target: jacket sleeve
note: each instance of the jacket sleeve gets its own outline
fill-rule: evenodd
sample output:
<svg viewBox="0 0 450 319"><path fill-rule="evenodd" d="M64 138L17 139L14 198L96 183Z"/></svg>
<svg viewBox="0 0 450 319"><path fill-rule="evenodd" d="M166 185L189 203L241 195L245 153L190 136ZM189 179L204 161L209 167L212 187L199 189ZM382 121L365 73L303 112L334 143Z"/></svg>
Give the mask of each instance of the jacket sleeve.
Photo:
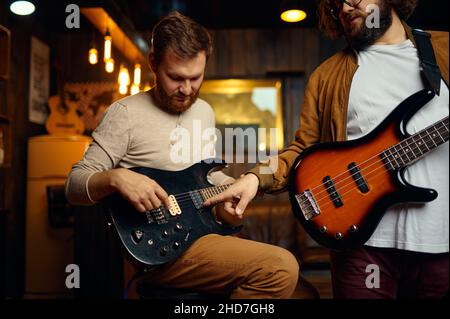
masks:
<svg viewBox="0 0 450 319"><path fill-rule="evenodd" d="M258 176L260 183L260 189L267 193L277 193L285 191L287 184L290 171L296 159L301 153L306 148L313 144L317 143L320 139L320 120L318 104L319 81L317 72L314 72L309 79L305 92L300 114L299 127L296 132L294 141L285 149L276 156L271 158L267 163L260 163L247 173L252 173Z"/></svg>

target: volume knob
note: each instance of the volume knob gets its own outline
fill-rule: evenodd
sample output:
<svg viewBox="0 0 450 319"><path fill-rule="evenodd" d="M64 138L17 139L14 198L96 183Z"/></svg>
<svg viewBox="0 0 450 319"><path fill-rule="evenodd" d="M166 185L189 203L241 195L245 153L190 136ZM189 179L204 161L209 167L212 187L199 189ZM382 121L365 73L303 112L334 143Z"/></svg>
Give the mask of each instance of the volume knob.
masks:
<svg viewBox="0 0 450 319"><path fill-rule="evenodd" d="M169 251L169 247L165 246L163 247L162 247L160 251L160 255L163 256L167 255L167 254Z"/></svg>

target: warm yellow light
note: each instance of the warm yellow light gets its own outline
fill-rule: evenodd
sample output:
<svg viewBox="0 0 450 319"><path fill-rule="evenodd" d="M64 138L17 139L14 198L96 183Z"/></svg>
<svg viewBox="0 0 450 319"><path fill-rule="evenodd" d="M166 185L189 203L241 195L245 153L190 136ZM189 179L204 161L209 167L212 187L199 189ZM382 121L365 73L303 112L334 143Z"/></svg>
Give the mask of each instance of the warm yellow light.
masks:
<svg viewBox="0 0 450 319"><path fill-rule="evenodd" d="M130 91L131 95L133 95L139 93L140 90L139 85L133 84L131 87Z"/></svg>
<svg viewBox="0 0 450 319"><path fill-rule="evenodd" d="M119 88L119 93L123 95L127 94L128 90L127 86L125 85L120 85Z"/></svg>
<svg viewBox="0 0 450 319"><path fill-rule="evenodd" d="M307 15L304 11L296 9L292 9L294 10L290 10L284 11L281 15L281 19L286 22L291 22L289 23L297 22L301 21L305 19Z"/></svg>
<svg viewBox="0 0 450 319"><path fill-rule="evenodd" d="M140 85L141 81L141 68L140 64L135 64L134 73L134 84L138 86Z"/></svg>
<svg viewBox="0 0 450 319"><path fill-rule="evenodd" d="M104 38L104 59L105 63L110 59L111 59L112 38L109 34L109 32L108 31L106 35Z"/></svg>
<svg viewBox="0 0 450 319"><path fill-rule="evenodd" d="M93 48L92 47L89 51L89 63L92 64L97 64L98 62L98 53L97 49Z"/></svg>
<svg viewBox="0 0 450 319"><path fill-rule="evenodd" d="M147 91L151 89L151 86L147 83L146 83L143 89L143 91Z"/></svg>
<svg viewBox="0 0 450 319"><path fill-rule="evenodd" d="M128 69L121 65L118 77L118 81L119 85L124 86L122 85L128 86L130 83L130 78Z"/></svg>
<svg viewBox="0 0 450 319"><path fill-rule="evenodd" d="M106 72L111 73L114 71L114 60L111 58L109 59L105 62L105 68Z"/></svg>

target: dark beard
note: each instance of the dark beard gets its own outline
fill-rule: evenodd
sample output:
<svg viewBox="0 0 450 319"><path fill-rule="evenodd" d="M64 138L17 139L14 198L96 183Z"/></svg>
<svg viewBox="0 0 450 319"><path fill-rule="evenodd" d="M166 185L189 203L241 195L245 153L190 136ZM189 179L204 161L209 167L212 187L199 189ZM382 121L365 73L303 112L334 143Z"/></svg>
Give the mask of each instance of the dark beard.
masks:
<svg viewBox="0 0 450 319"><path fill-rule="evenodd" d="M171 96L166 93L158 80L156 80L156 85L154 89L152 89L152 94L156 102L157 106L169 113L173 114L177 114L185 112L188 109L194 104L198 97L200 89L189 96L189 100L187 104L176 103L173 99L174 96Z"/></svg>
<svg viewBox="0 0 450 319"><path fill-rule="evenodd" d="M351 35L348 31L344 33L346 33L346 37L351 47L357 51L362 51L368 47L374 44L377 40L383 36L392 24L393 21L391 12L391 8L385 0L381 0L378 4L380 8L380 24L379 28L374 27L369 29L366 25L366 19L368 14L361 25L359 30Z"/></svg>

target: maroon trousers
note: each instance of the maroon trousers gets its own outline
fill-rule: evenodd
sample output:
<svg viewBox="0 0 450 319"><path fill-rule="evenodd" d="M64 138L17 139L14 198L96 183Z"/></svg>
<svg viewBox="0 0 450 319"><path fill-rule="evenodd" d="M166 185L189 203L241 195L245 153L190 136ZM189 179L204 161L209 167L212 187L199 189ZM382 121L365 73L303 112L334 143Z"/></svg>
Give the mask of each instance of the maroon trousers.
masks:
<svg viewBox="0 0 450 319"><path fill-rule="evenodd" d="M428 298L439 299L448 296L449 284L449 254L431 254L412 252L401 250L363 246L357 249L346 252L331 252L331 266L334 298L343 299L395 299Z"/></svg>

